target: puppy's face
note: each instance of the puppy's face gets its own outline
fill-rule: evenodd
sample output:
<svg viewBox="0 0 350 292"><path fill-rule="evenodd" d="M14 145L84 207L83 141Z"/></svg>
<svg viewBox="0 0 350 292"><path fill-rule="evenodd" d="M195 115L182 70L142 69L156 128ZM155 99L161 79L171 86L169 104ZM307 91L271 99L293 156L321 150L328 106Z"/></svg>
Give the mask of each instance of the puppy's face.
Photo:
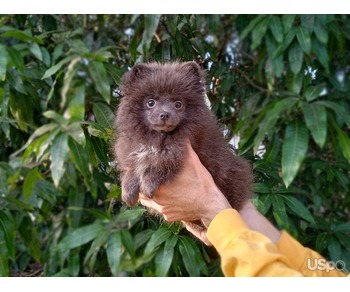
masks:
<svg viewBox="0 0 350 292"><path fill-rule="evenodd" d="M205 91L204 80L204 73L196 63L192 62L179 63L175 62L162 65L157 63L137 64L123 76L121 87L121 91L123 96L118 112L118 123L123 125L132 127L145 126L152 131L156 131L162 133L169 133L173 131L183 124L188 124L188 121L198 116L197 113L201 108L205 107L204 98Z"/></svg>
<svg viewBox="0 0 350 292"><path fill-rule="evenodd" d="M170 132L176 129L183 117L185 109L184 101L179 98L163 97L151 97L145 99L144 103L145 111L144 110L146 122L152 130L155 130L159 132Z"/></svg>

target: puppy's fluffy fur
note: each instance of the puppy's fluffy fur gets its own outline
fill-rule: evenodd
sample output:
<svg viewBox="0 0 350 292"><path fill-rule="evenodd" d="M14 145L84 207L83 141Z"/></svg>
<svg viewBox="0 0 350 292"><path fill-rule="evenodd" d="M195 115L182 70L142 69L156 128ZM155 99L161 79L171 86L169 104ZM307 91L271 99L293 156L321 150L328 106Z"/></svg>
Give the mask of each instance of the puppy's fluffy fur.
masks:
<svg viewBox="0 0 350 292"><path fill-rule="evenodd" d="M162 184L172 179L182 166L185 150L185 140L189 139L193 148L203 164L211 174L217 186L227 198L233 208L240 209L243 203L251 196L253 176L250 164L244 159L235 155L225 139L222 131L215 117L205 104L205 73L195 62L174 62L165 64L155 63L136 64L132 69L123 76L121 87L122 98L116 113L116 138L114 149L117 165L122 174L122 200L129 206L137 205L139 192L151 197L154 191Z"/></svg>

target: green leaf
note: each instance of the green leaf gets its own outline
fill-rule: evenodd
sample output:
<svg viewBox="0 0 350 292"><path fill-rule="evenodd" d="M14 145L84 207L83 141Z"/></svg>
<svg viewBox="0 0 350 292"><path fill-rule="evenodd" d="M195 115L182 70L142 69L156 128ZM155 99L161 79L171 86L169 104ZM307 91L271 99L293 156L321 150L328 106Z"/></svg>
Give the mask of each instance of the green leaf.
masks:
<svg viewBox="0 0 350 292"><path fill-rule="evenodd" d="M282 24L279 17L275 15L272 15L270 21L270 26L269 24L272 33L277 42L281 43L283 39L283 29Z"/></svg>
<svg viewBox="0 0 350 292"><path fill-rule="evenodd" d="M86 143L86 139L83 128L82 127L80 122L74 122L74 123L68 126L66 130L66 133L72 137L75 141L84 147L85 147Z"/></svg>
<svg viewBox="0 0 350 292"><path fill-rule="evenodd" d="M128 239L129 240L124 242L124 234L121 235L123 236L122 238L124 246L126 246L126 243L130 242L130 239L132 239L133 241L136 249L141 247L142 246L147 242L148 242L154 231L150 229L146 229L135 235L135 238L133 240L131 236L132 235L128 236L127 235ZM128 251L131 255L135 252L131 253Z"/></svg>
<svg viewBox="0 0 350 292"><path fill-rule="evenodd" d="M305 103L302 107L303 112L305 121L308 128L314 140L318 146L322 149L326 141L327 131L327 115L326 110L324 106L316 103L309 104Z"/></svg>
<svg viewBox="0 0 350 292"><path fill-rule="evenodd" d="M285 202L282 196L278 194L274 194L276 195L271 195L270 198L272 206L272 212L277 224L279 228L283 229L287 229L288 227L288 221L289 223L288 217L285 206Z"/></svg>
<svg viewBox="0 0 350 292"><path fill-rule="evenodd" d="M309 31L304 27L300 26L297 30L296 32L296 36L300 46L306 54L310 54L311 48L311 39Z"/></svg>
<svg viewBox="0 0 350 292"><path fill-rule="evenodd" d="M85 199L84 188L81 186L77 186L77 187L73 189L73 188L69 189L68 194L68 211L69 217L71 220L71 228L75 228L79 227L79 225L84 209L83 210Z"/></svg>
<svg viewBox="0 0 350 292"><path fill-rule="evenodd" d="M71 139L69 139L68 143L71 156L72 156L73 160L75 166L79 171L86 179L90 179L89 172L89 162L87 154L85 149L79 144L75 141Z"/></svg>
<svg viewBox="0 0 350 292"><path fill-rule="evenodd" d="M314 219L312 215L308 209L297 199L294 197L290 195L283 195L281 194L286 204L296 215L305 220L311 223L315 223Z"/></svg>
<svg viewBox="0 0 350 292"><path fill-rule="evenodd" d="M73 89L72 83L73 79L77 76L78 69L79 69L78 65L80 64L81 58L82 57L76 57L72 59L66 70L64 76L63 86L61 90L61 100L60 107L63 108L65 107L69 90Z"/></svg>
<svg viewBox="0 0 350 292"><path fill-rule="evenodd" d="M164 248L160 250L157 254L155 259L156 267L156 276L159 277L163 277L167 276L169 270L172 262L173 262L174 250L175 247L178 241L178 236L173 234L170 239L171 240L168 239L165 243Z"/></svg>
<svg viewBox="0 0 350 292"><path fill-rule="evenodd" d="M155 275L158 277L166 277L168 272L173 259L174 254L174 250L169 250L166 252L164 248L160 248L157 252L155 259L156 268Z"/></svg>
<svg viewBox="0 0 350 292"><path fill-rule="evenodd" d="M98 123L90 122L87 129L90 135L95 137L100 138L106 141L110 138L106 132L107 132L103 126Z"/></svg>
<svg viewBox="0 0 350 292"><path fill-rule="evenodd" d="M6 48L4 46L0 44L0 81L4 81L6 79L7 63L8 63L7 52Z"/></svg>
<svg viewBox="0 0 350 292"><path fill-rule="evenodd" d="M29 253L37 262L41 262L42 258L42 254L41 245L39 238L38 229L37 231L38 226L33 224L32 220L28 217L30 216L25 216L22 220L18 229L18 231L23 241L25 246L27 249Z"/></svg>
<svg viewBox="0 0 350 292"><path fill-rule="evenodd" d="M199 277L202 271L205 274L209 273L208 272L204 261L199 250L197 245L195 243L190 237L186 236L181 236L179 239L179 250L186 269L190 276L193 277Z"/></svg>
<svg viewBox="0 0 350 292"><path fill-rule="evenodd" d="M263 15L258 15L254 17L244 29L241 34L241 38L242 40L246 38L248 35L262 19L264 19L265 16Z"/></svg>
<svg viewBox="0 0 350 292"><path fill-rule="evenodd" d="M304 72L301 71L296 75L290 72L287 76L287 82L288 90L292 93L296 95L299 95L301 91L302 85L303 87L304 77L305 77Z"/></svg>
<svg viewBox="0 0 350 292"><path fill-rule="evenodd" d="M110 102L111 93L110 88L109 81L106 70L103 63L98 61L92 61L89 65L88 69L92 79L94 80L94 84L96 87L97 91L101 94L105 101L109 104Z"/></svg>
<svg viewBox="0 0 350 292"><path fill-rule="evenodd" d="M0 277L5 277L9 276L10 271L9 266L9 256L7 248L5 242L3 234L0 229Z"/></svg>
<svg viewBox="0 0 350 292"><path fill-rule="evenodd" d="M337 139L338 139L340 146L342 152L344 156L348 161L350 164L350 137L343 131L337 126L335 122L333 122L333 129L334 127L338 135Z"/></svg>
<svg viewBox="0 0 350 292"><path fill-rule="evenodd" d="M69 117L70 122L80 122L84 121L85 109L85 85L78 87L75 92L69 103L68 110L65 115L67 114Z"/></svg>
<svg viewBox="0 0 350 292"><path fill-rule="evenodd" d="M88 153L91 154L95 154L100 161L105 165L108 165L108 159L107 155L109 150L108 145L103 140L95 138L96 137L91 137L91 139L93 150L95 153ZM87 146L89 145L87 142ZM90 160L91 162L91 157ZM90 150L89 152L91 152Z"/></svg>
<svg viewBox="0 0 350 292"><path fill-rule="evenodd" d="M267 194L271 193L271 187L270 187L265 183L255 183L254 186L254 193L256 192L258 193Z"/></svg>
<svg viewBox="0 0 350 292"><path fill-rule="evenodd" d="M329 73L329 61L327 47L316 38L313 37L312 40L312 49L315 53L317 57L318 60L326 70L326 73Z"/></svg>
<svg viewBox="0 0 350 292"><path fill-rule="evenodd" d="M113 276L117 276L119 272L119 268L121 259L122 249L121 236L120 232L114 232L109 235L106 249L108 262L109 265Z"/></svg>
<svg viewBox="0 0 350 292"><path fill-rule="evenodd" d="M31 52L38 60L43 61L43 55L39 45L37 43L33 42L30 46L30 48L29 48Z"/></svg>
<svg viewBox="0 0 350 292"><path fill-rule="evenodd" d="M271 196L273 195L267 194L259 194L257 205L257 209L264 215L268 212L271 207L272 203L271 200Z"/></svg>
<svg viewBox="0 0 350 292"><path fill-rule="evenodd" d="M285 34L290 31L293 25L296 15L292 14L285 14L282 16L282 20L284 32Z"/></svg>
<svg viewBox="0 0 350 292"><path fill-rule="evenodd" d="M23 187L23 196L26 201L29 201L31 194L32 196L33 189L37 180L42 180L43 178L43 176L39 173L38 168L39 167L35 167L27 174L24 180Z"/></svg>
<svg viewBox="0 0 350 292"><path fill-rule="evenodd" d="M41 161L46 158L47 151L46 151L51 143L52 145L52 141L59 132L59 131L58 127L51 132L47 133L38 138L32 143L29 146L26 150L23 156L23 161L27 161L27 158L31 157L30 156L30 151L34 152L36 155L36 159L37 161ZM28 149L28 154L27 152Z"/></svg>
<svg viewBox="0 0 350 292"><path fill-rule="evenodd" d="M288 58L290 67L293 73L296 75L299 73L302 67L304 54L302 49L298 43L294 41L291 46L288 52Z"/></svg>
<svg viewBox="0 0 350 292"><path fill-rule="evenodd" d="M266 151L263 157L263 160L269 163L276 161L279 154L281 143L280 139L277 133L275 133L272 138L271 140L266 143Z"/></svg>
<svg viewBox="0 0 350 292"><path fill-rule="evenodd" d="M52 183L46 180L37 180L35 184L33 190L33 196L36 197L34 196L40 197L48 202L53 206L56 204L56 199L60 196L60 192L56 189Z"/></svg>
<svg viewBox="0 0 350 292"><path fill-rule="evenodd" d="M272 66L275 76L279 78L280 77L282 76L284 70L284 66L283 55L279 55L279 56L272 59Z"/></svg>
<svg viewBox="0 0 350 292"><path fill-rule="evenodd" d="M169 31L171 35L175 35L178 28L177 27L179 20L180 16L176 14L172 14L170 15L166 15L166 19L169 29Z"/></svg>
<svg viewBox="0 0 350 292"><path fill-rule="evenodd" d="M9 68L7 72L7 79L10 83L10 84L15 90L24 95L26 95L28 94L25 88L22 77L21 76L18 71L14 68ZM21 96L18 96L18 98L21 98ZM28 104L27 105L28 107Z"/></svg>
<svg viewBox="0 0 350 292"><path fill-rule="evenodd" d="M106 229L101 230L92 242L90 247L85 256L84 261L83 263L86 268L87 266L89 270L92 271L94 270L97 259L97 257L100 252L100 251L107 243L109 232L109 230L105 228Z"/></svg>
<svg viewBox="0 0 350 292"><path fill-rule="evenodd" d="M45 68L50 66L51 64L51 56L47 48L42 46L41 48L40 46L40 48L42 55L43 60L42 61L46 66ZM39 79L43 78L42 77L42 71L40 75L38 78Z"/></svg>
<svg viewBox="0 0 350 292"><path fill-rule="evenodd" d="M252 32L252 37L251 50L255 50L261 43L262 39L265 35L268 28L269 22L270 21L269 17L266 17L266 16L257 24Z"/></svg>
<svg viewBox="0 0 350 292"><path fill-rule="evenodd" d="M0 209L0 245L5 244L8 253L8 257L14 260L15 258L15 234L16 236L15 229L16 231L15 226L11 213L7 211L1 211Z"/></svg>
<svg viewBox="0 0 350 292"><path fill-rule="evenodd" d="M116 222L119 223L124 222L128 222L130 226L131 226L140 219L146 210L144 207L137 207L139 208L134 207L133 209L127 209L122 212L119 213L116 219Z"/></svg>
<svg viewBox="0 0 350 292"><path fill-rule="evenodd" d="M7 202L11 205L11 209L19 210L23 211L24 210L28 211L32 211L35 209L29 204L25 203L22 201L12 197L6 197L2 199Z"/></svg>
<svg viewBox="0 0 350 292"><path fill-rule="evenodd" d="M46 71L42 79L45 79L51 76L57 72L57 71L61 69L63 65L64 65L72 60L72 56L70 56L63 59L59 62L53 66L46 70Z"/></svg>
<svg viewBox="0 0 350 292"><path fill-rule="evenodd" d="M301 22L301 26L305 28L309 32L311 33L313 29L314 25L314 23L315 15L311 14L301 14L300 17Z"/></svg>
<svg viewBox="0 0 350 292"><path fill-rule="evenodd" d="M61 251L66 251L83 245L94 239L100 235L101 233L105 231L106 227L104 224L98 223L94 223L92 224L86 225L77 229L70 233L66 236L63 239L59 244L58 247Z"/></svg>
<svg viewBox="0 0 350 292"><path fill-rule="evenodd" d="M12 66L16 67L19 72L23 72L22 71L24 68L24 63L23 58L20 52L18 51L14 48L7 48L8 58L9 56L8 62L10 66Z"/></svg>
<svg viewBox="0 0 350 292"><path fill-rule="evenodd" d="M136 249L145 244L149 239L153 233L153 231L149 230L145 230L140 232L135 235L135 239L132 235L129 230L125 229L122 229L119 231L121 235L122 244L130 256L132 261L136 262Z"/></svg>
<svg viewBox="0 0 350 292"><path fill-rule="evenodd" d="M58 186L61 179L65 172L65 170L64 163L69 151L68 144L68 135L65 133L61 133L57 135L53 141L51 148L51 163L50 168L52 176L52 178L56 187Z"/></svg>
<svg viewBox="0 0 350 292"><path fill-rule="evenodd" d="M339 242L336 237L332 236L329 241L328 243L328 247L327 248L331 259L334 261L342 260L342 255L341 246Z"/></svg>
<svg viewBox="0 0 350 292"><path fill-rule="evenodd" d="M322 92L325 88L324 84L320 84L316 86L312 86L308 87L305 93L305 97L308 102L312 101L318 97L319 97Z"/></svg>
<svg viewBox="0 0 350 292"><path fill-rule="evenodd" d="M6 170L3 170L0 166L0 194L7 195L9 191L9 185L7 179L7 175L5 171Z"/></svg>
<svg viewBox="0 0 350 292"><path fill-rule="evenodd" d="M332 110L336 115L337 116L341 117L350 128L350 115L342 106L335 102L331 101L317 101L316 103L324 106Z"/></svg>
<svg viewBox="0 0 350 292"><path fill-rule="evenodd" d="M46 118L51 119L58 123L60 125L67 125L68 122L63 116L52 110L50 110L43 113L43 114Z"/></svg>
<svg viewBox="0 0 350 292"><path fill-rule="evenodd" d="M342 223L337 225L332 229L337 232L349 233L350 235L350 223ZM350 241L350 238L349 239ZM349 246L350 248L350 245Z"/></svg>
<svg viewBox="0 0 350 292"><path fill-rule="evenodd" d="M68 267L69 275L75 277L76 277L79 275L80 267L80 258L78 249L73 251L71 251L68 258Z"/></svg>
<svg viewBox="0 0 350 292"><path fill-rule="evenodd" d="M342 232L339 232L335 231L334 233L335 235L338 239L341 244L349 251L350 251L350 236Z"/></svg>
<svg viewBox="0 0 350 292"><path fill-rule="evenodd" d="M257 151L262 141L267 133L273 128L277 121L281 113L293 107L298 100L297 98L285 98L281 100L277 102L276 102L272 109L267 112L264 119L263 120L259 125L259 130L254 140L254 154Z"/></svg>
<svg viewBox="0 0 350 292"><path fill-rule="evenodd" d="M288 187L292 182L297 174L304 159L307 153L308 147L308 131L304 124L300 122L293 122L286 127L285 133L285 137L284 142L282 148L282 162L281 160L282 168L282 176L285 186Z"/></svg>
<svg viewBox="0 0 350 292"><path fill-rule="evenodd" d="M323 24L317 15L316 15L315 19L314 28L314 32L318 40L322 43L326 45L328 41L328 31Z"/></svg>
<svg viewBox="0 0 350 292"><path fill-rule="evenodd" d="M13 30L9 30L0 35L0 37L4 38L6 37L11 38L11 37L19 40L25 42L32 41L37 43L38 44L42 44L44 43L42 39L35 37L33 37L26 32L15 29L11 29Z"/></svg>
<svg viewBox="0 0 350 292"><path fill-rule="evenodd" d="M61 44L56 45L54 50L52 54L52 64L56 63L57 59L60 57L61 57L63 51L64 45L64 43L59 43Z"/></svg>
<svg viewBox="0 0 350 292"><path fill-rule="evenodd" d="M161 15L157 14L151 15L153 14L145 14L144 16L144 20L145 28L143 32L142 40L141 41L137 48L137 51L141 54L138 61L140 62L144 61L143 58L145 55L147 58L149 49L155 33L158 27Z"/></svg>
<svg viewBox="0 0 350 292"><path fill-rule="evenodd" d="M95 115L96 119L99 124L105 128L112 130L114 129L114 124L115 116L114 114L108 105L101 103L95 103L93 106L93 111Z"/></svg>
<svg viewBox="0 0 350 292"><path fill-rule="evenodd" d="M111 63L105 63L104 65L107 71L108 76L110 76L115 84L120 84L120 80L121 80L123 74L125 73L123 69L122 68L118 68L114 65Z"/></svg>
<svg viewBox="0 0 350 292"><path fill-rule="evenodd" d="M151 237L149 241L146 246L145 250L144 251L144 255L150 254L151 253L156 249L157 249L159 245L160 245L169 238L172 234L172 233L169 229L165 228L160 228L154 232Z"/></svg>
<svg viewBox="0 0 350 292"><path fill-rule="evenodd" d="M324 232L317 235L316 242L315 249L320 253L324 252L323 251L327 246L330 239L330 235L328 233Z"/></svg>

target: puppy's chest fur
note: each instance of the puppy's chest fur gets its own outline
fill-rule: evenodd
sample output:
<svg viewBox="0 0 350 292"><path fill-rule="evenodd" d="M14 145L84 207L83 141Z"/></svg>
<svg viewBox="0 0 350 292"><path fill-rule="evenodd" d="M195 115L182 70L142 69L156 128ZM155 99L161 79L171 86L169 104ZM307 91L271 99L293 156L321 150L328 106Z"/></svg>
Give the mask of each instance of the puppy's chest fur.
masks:
<svg viewBox="0 0 350 292"><path fill-rule="evenodd" d="M171 148L175 147L168 147L164 146L162 147L158 147L151 145L139 144L139 147L130 153L129 156L130 161L133 166L136 175L142 180L144 176L150 169L154 169L158 168L167 167L167 165L162 165L164 164L163 160L165 156L171 155Z"/></svg>

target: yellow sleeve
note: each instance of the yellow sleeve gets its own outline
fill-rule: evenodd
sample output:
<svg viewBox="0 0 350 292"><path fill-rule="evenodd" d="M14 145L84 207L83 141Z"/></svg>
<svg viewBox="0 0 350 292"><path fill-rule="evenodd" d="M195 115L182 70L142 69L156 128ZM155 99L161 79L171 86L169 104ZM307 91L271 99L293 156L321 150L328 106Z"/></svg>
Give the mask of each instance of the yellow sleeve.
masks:
<svg viewBox="0 0 350 292"><path fill-rule="evenodd" d="M332 277L330 276L341 277L346 276L350 273L345 266L345 263L341 261L337 262L337 267L333 266L328 262L319 254L311 249L307 248L302 245L290 235L286 232L282 230L282 234L277 244L277 246L282 254L288 257L290 262L290 266L294 269L299 271L305 276Z"/></svg>
<svg viewBox="0 0 350 292"><path fill-rule="evenodd" d="M314 252L302 246L285 232L283 232L280 240L277 246L267 237L260 233L250 230L241 218L238 212L233 209L228 209L221 212L214 218L209 227L207 232L207 236L209 240L217 250L221 258L221 267L225 276L238 276L236 277L250 276L317 276L317 274L307 273L301 264L307 256L315 256Z"/></svg>
<svg viewBox="0 0 350 292"><path fill-rule="evenodd" d="M207 233L208 238L218 252L221 258L221 267L225 276L235 276L239 277L248 276L302 276L301 273L290 268L288 258L279 251L276 245L271 242L271 240L262 234L254 231L251 231L241 218L238 212L233 209L228 209L219 213L213 220L209 226Z"/></svg>

